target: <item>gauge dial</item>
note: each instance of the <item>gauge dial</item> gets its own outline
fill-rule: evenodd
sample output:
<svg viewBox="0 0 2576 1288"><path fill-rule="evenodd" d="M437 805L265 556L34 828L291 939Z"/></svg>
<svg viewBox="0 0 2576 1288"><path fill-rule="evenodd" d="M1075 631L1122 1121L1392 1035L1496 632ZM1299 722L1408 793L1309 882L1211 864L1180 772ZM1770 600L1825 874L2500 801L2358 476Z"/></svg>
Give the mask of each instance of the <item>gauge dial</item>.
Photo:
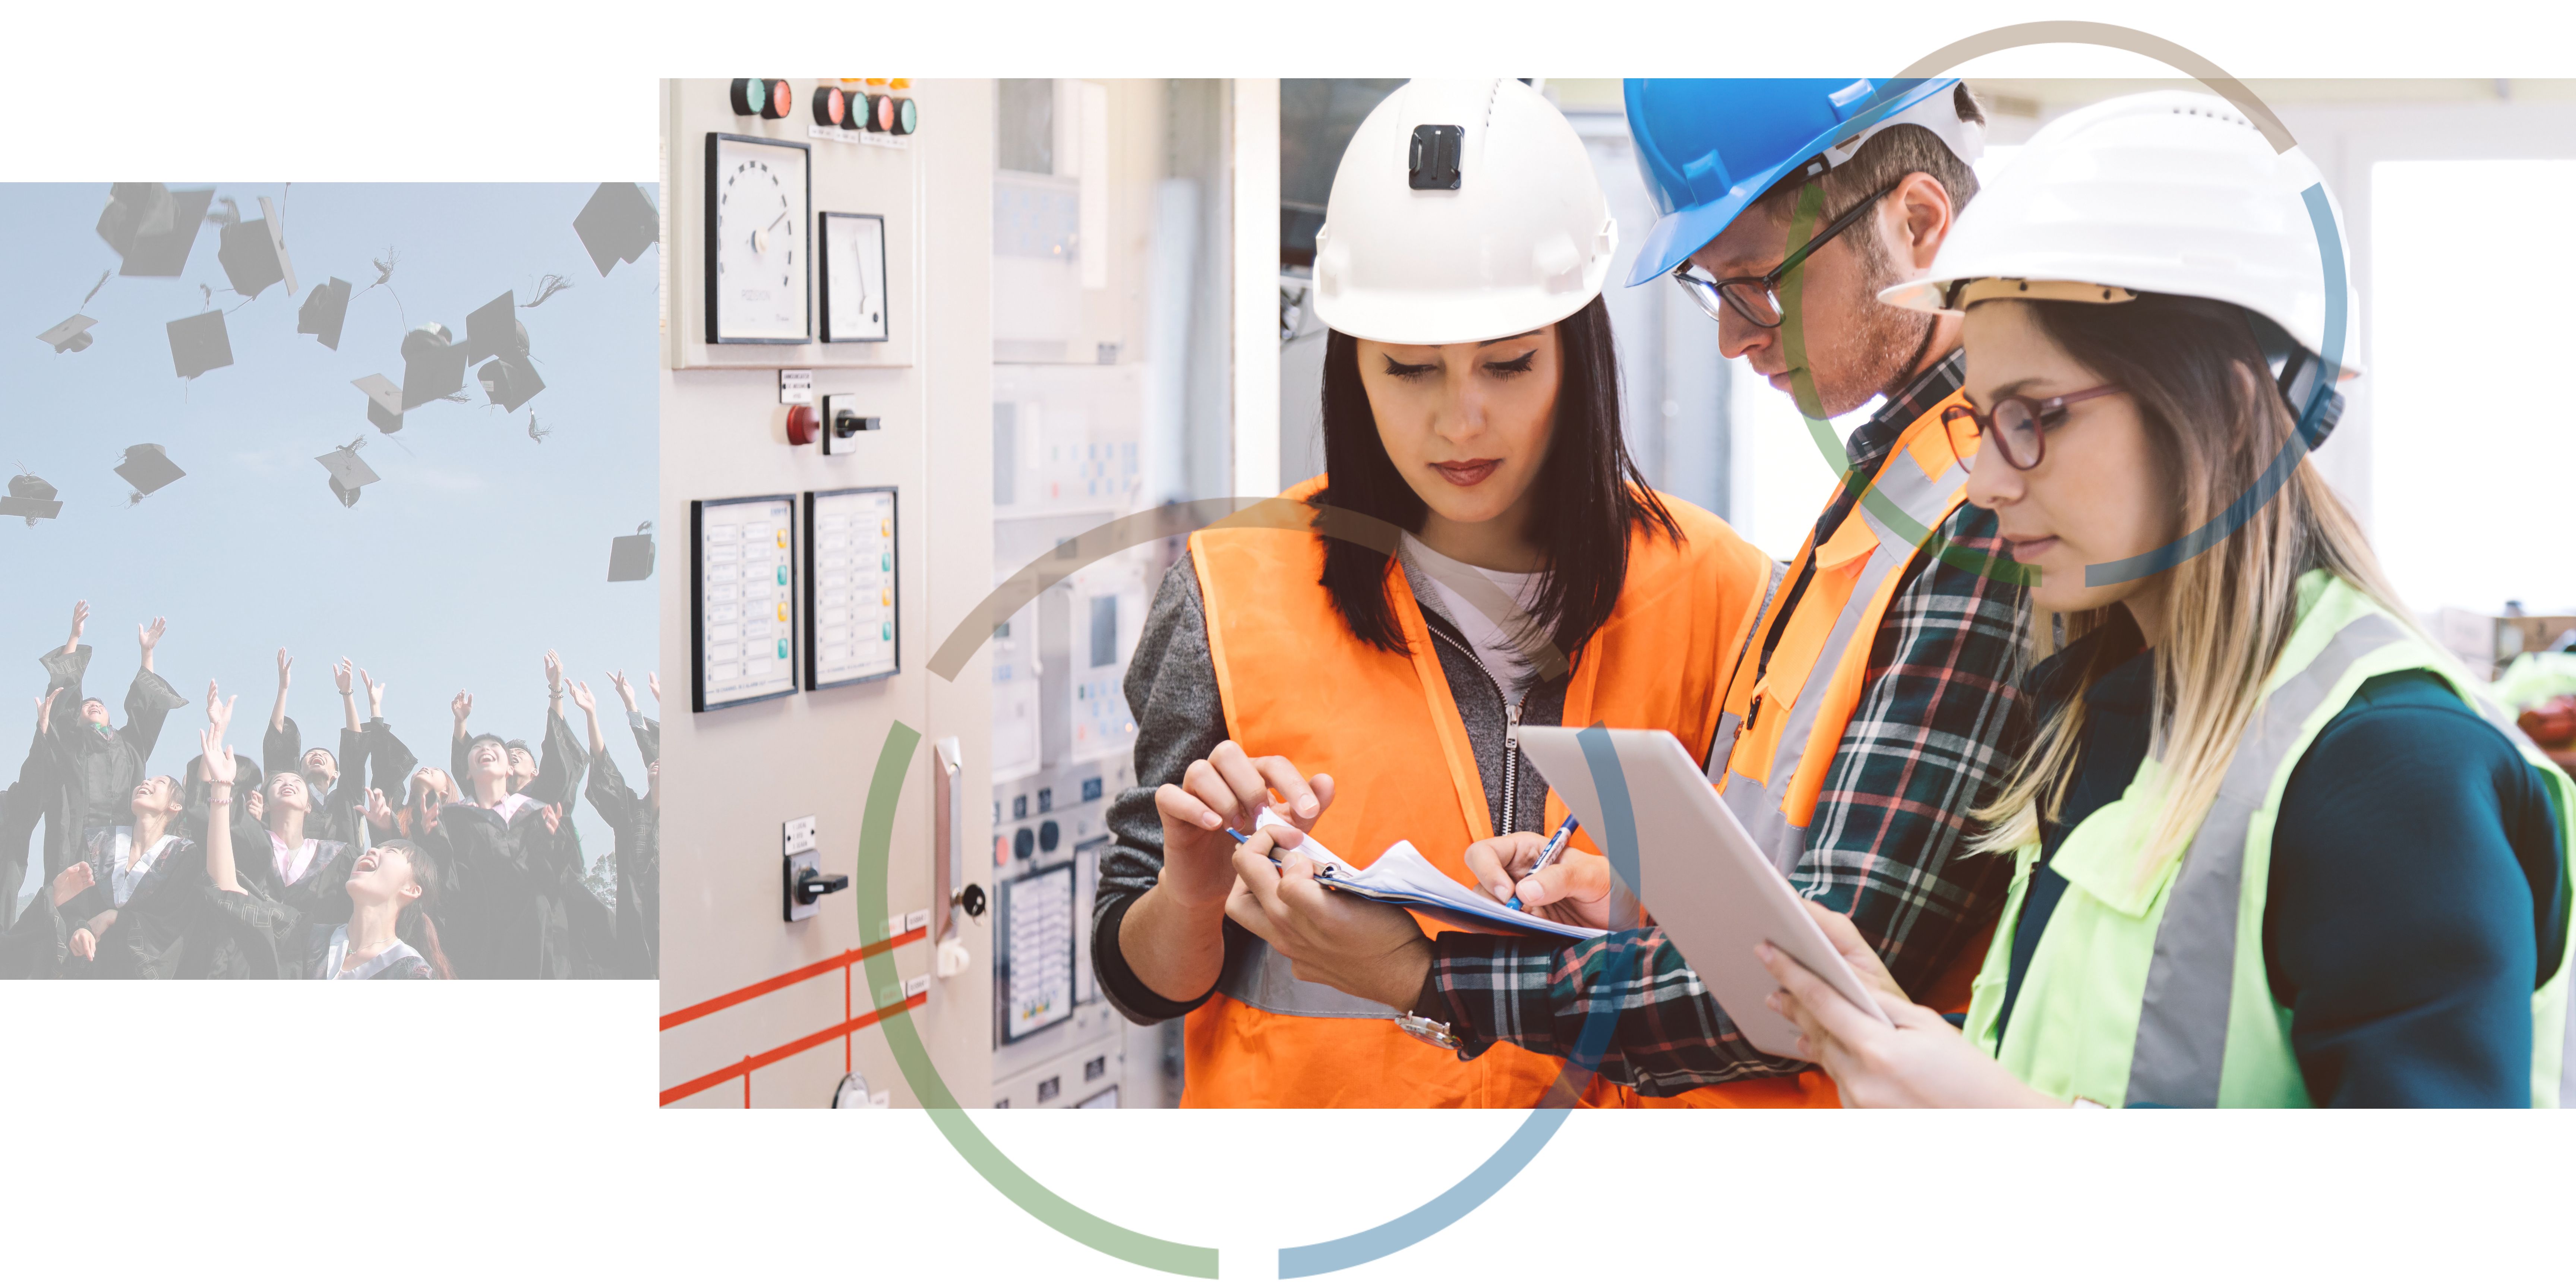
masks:
<svg viewBox="0 0 2576 1288"><path fill-rule="evenodd" d="M707 217L705 229L709 342L803 343L810 339L811 233L809 227L809 148L804 144L710 133L708 143Z"/></svg>

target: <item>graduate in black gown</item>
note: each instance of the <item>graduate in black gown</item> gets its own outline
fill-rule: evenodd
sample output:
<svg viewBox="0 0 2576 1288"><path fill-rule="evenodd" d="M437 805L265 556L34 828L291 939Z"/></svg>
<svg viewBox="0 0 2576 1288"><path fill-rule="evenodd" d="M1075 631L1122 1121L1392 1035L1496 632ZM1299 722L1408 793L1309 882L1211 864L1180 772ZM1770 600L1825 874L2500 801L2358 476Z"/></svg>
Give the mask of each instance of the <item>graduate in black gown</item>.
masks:
<svg viewBox="0 0 2576 1288"><path fill-rule="evenodd" d="M574 699L587 716L590 764L586 796L614 833L617 894L615 905L615 974L622 978L658 978L658 726L640 715L631 684L618 672L609 677L623 703L645 764L647 791L640 796L627 784L606 747L592 694L585 685L573 685Z"/></svg>
<svg viewBox="0 0 2576 1288"><path fill-rule="evenodd" d="M505 743L487 734L471 740L468 750L469 777L463 798L439 807L431 831L443 844L451 909L445 923L447 950L463 978L571 978L574 972L574 946L563 893L568 873L577 881L580 856L565 843L562 809L510 790L512 771Z"/></svg>
<svg viewBox="0 0 2576 1288"><path fill-rule="evenodd" d="M163 618L137 628L142 662L125 698L126 726L114 729L104 701L83 696L82 683L92 651L80 642L88 615L86 600L76 604L70 642L40 658L51 686L62 690L51 724L52 784L46 811L45 875L48 879L79 858L91 828L113 827L127 818L130 795L146 776L146 765L168 712L189 704L152 669L154 649L167 627ZM70 720L62 718L66 707L74 714Z"/></svg>
<svg viewBox="0 0 2576 1288"><path fill-rule="evenodd" d="M363 841L359 828L364 811L366 782L362 773L350 772L362 756L362 732L352 687L353 667L345 657L332 669L345 715L336 753L322 746L305 747L297 723L285 713L293 661L282 647L278 652L278 691L269 722L263 735L262 756L271 768L299 767L318 802L309 825L313 835L354 845Z"/></svg>
<svg viewBox="0 0 2576 1288"><path fill-rule="evenodd" d="M36 827L41 820L51 787L48 733L51 709L59 692L49 692L37 701L37 723L28 754L14 782L0 797L0 933L14 925L20 892L25 883Z"/></svg>
<svg viewBox="0 0 2576 1288"><path fill-rule="evenodd" d="M95 883L59 911L70 926L69 952L64 972L68 977L131 978L173 978L179 970L186 930L200 899L202 864L194 843L177 829L184 812L182 783L175 776L159 775L147 779L133 792L129 823L90 832L83 859Z"/></svg>
<svg viewBox="0 0 2576 1288"><path fill-rule="evenodd" d="M339 902L348 912L336 921L269 896L236 863L233 828L218 826L206 855L208 934L223 933L242 977L334 980L454 978L454 972L443 951L433 913L443 899L444 865L417 844L397 838L383 841L358 856L342 879ZM228 786L234 774L230 749L222 744L223 725L230 715L228 703L214 726L199 735L210 778ZM211 801L218 822L229 822L232 795L219 787Z"/></svg>
<svg viewBox="0 0 2576 1288"><path fill-rule="evenodd" d="M239 883L263 899L295 913L302 921L339 921L349 915L346 882L360 851L347 843L310 835L309 826L314 801L300 769L271 769L257 815L245 819L226 816L219 827L211 803L216 797L232 795L217 786L214 759L199 757L210 786L206 844L209 849L221 840L234 858ZM182 978L259 978L263 969L261 952L231 931L229 914L202 899L177 971ZM225 701L227 722L234 699ZM229 753L226 765L239 772Z"/></svg>

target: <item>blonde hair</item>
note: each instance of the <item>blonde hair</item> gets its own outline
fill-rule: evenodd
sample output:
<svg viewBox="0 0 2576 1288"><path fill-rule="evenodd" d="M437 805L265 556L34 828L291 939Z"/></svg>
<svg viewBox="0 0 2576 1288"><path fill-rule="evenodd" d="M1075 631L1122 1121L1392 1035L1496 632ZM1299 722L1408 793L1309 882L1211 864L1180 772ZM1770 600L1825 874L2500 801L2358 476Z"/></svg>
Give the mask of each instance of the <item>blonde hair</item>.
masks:
<svg viewBox="0 0 2576 1288"><path fill-rule="evenodd" d="M2380 570L2367 538L2309 460L2301 457L2277 492L2210 547L2162 572L2166 629L2155 650L2150 755L2161 797L2138 860L2143 872L2189 843L2211 805L2298 617L2297 579L2320 567L2355 587L2402 622L2413 622ZM2252 496L2297 425L2295 416L2270 379L2252 330L2237 307L2189 297L2147 295L2121 305L2027 302L2041 330L2081 365L2130 393L2141 414L2186 533ZM2082 690L2126 658L2096 656L2074 677L2070 700L2047 717L1998 796L1973 816L1991 828L1976 845L1981 852L2011 851L2039 839L2041 823L2061 816L2087 711ZM2025 656L2035 659L2109 624L2117 608L2043 615L2024 602Z"/></svg>

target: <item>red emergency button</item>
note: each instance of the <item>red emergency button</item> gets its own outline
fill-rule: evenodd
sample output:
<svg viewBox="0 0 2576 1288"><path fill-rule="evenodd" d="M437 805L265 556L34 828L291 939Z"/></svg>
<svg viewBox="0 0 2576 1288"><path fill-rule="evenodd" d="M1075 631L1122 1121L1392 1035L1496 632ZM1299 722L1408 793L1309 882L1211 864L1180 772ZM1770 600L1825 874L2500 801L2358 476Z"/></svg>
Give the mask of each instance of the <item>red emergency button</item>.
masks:
<svg viewBox="0 0 2576 1288"><path fill-rule="evenodd" d="M812 97L812 114L815 125L834 127L843 125L846 119L847 101L842 91L837 86L817 86Z"/></svg>

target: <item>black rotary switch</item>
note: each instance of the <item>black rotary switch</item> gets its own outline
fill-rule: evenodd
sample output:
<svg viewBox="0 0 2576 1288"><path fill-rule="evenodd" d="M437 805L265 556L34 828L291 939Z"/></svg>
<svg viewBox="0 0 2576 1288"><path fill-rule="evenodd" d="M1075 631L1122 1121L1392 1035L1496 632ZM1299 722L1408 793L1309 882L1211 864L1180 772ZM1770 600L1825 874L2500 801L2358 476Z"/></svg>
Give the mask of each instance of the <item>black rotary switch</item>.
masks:
<svg viewBox="0 0 2576 1288"><path fill-rule="evenodd" d="M1040 825L1038 841L1040 850L1051 853L1056 849L1061 837L1059 825L1053 820L1047 820Z"/></svg>
<svg viewBox="0 0 2576 1288"><path fill-rule="evenodd" d="M956 904L970 917L981 917L988 906L986 893L980 885L970 883L955 896Z"/></svg>
<svg viewBox="0 0 2576 1288"><path fill-rule="evenodd" d="M1013 852L1016 859L1026 860L1035 850L1035 836L1031 829L1024 827L1017 829L1013 841Z"/></svg>

